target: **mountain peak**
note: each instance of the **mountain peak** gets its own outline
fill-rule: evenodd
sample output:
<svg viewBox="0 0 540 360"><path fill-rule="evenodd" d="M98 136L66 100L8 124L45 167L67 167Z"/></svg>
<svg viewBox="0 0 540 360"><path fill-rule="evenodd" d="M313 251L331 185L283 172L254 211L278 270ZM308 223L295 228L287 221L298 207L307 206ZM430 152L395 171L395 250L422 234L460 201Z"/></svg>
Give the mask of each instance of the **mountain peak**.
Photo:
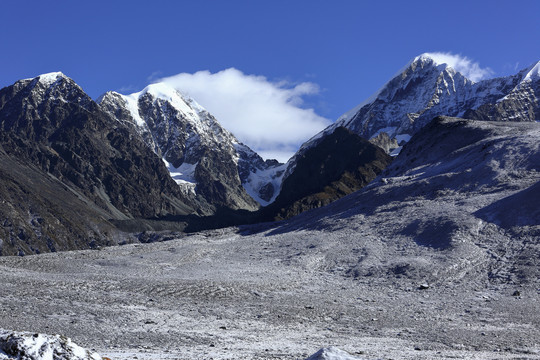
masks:
<svg viewBox="0 0 540 360"><path fill-rule="evenodd" d="M455 63L455 56L449 54L443 53L423 53L413 59L412 63L419 63L417 62L427 63L431 62L435 66L443 65L452 66L453 63Z"/></svg>
<svg viewBox="0 0 540 360"><path fill-rule="evenodd" d="M526 73L522 80L523 81L531 80L534 78L539 78L540 76L540 60L529 67L526 71Z"/></svg>
<svg viewBox="0 0 540 360"><path fill-rule="evenodd" d="M124 96L126 98L130 98L132 103L134 102L138 102L138 99L147 94L156 100L158 99L169 102L175 108L185 114L191 114L196 117L202 112L206 112L206 109L199 104L192 98L182 93L173 87L165 83L161 82L148 85L142 91Z"/></svg>
<svg viewBox="0 0 540 360"><path fill-rule="evenodd" d="M42 84L47 87L53 84L57 81L61 79L70 79L61 72L51 72L49 73L41 74L34 78L28 79L26 80L36 80Z"/></svg>
<svg viewBox="0 0 540 360"><path fill-rule="evenodd" d="M140 93L141 95L147 93L152 94L155 98L159 98L161 99L170 101L175 98L179 97L183 98L184 96L177 90L171 86L163 82L159 83L154 83L149 85L143 89Z"/></svg>

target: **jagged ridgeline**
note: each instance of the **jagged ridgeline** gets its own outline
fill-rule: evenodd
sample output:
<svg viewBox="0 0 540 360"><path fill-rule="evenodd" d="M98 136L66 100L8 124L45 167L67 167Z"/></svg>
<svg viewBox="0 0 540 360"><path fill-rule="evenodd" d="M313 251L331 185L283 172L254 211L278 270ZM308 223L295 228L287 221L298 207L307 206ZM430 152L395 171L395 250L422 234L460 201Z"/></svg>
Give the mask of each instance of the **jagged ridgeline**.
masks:
<svg viewBox="0 0 540 360"><path fill-rule="evenodd" d="M184 193L171 178L162 160L148 150L148 146L134 131L106 113L73 81L60 73L52 73L32 79L22 80L0 91L0 143L2 198L0 238L2 254L24 254L82 248L125 241L109 221L158 217L168 214L190 214L199 211L197 198Z"/></svg>
<svg viewBox="0 0 540 360"><path fill-rule="evenodd" d="M379 174L391 160L387 153L396 157L405 143L437 115L460 116L473 119L505 121L534 121L540 118L538 99L540 91L539 62L513 76L474 82L427 53L416 58L372 97L341 117L332 125L306 142L287 164L264 160L220 125L216 119L194 100L163 84L154 84L137 93L124 95L109 91L95 102L72 80L61 73L52 73L21 81L0 90L0 251L2 255L27 254L84 248L138 241L137 234L144 230L184 230L193 223L197 229L273 219L287 218L303 211L324 205L361 188Z"/></svg>

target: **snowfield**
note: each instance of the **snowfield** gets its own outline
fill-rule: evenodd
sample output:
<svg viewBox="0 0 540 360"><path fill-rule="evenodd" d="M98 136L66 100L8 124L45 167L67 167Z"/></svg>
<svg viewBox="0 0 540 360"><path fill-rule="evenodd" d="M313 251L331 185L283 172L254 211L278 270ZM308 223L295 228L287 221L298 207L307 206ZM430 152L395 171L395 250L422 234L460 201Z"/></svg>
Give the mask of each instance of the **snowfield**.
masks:
<svg viewBox="0 0 540 360"><path fill-rule="evenodd" d="M0 258L0 275L4 281L0 298L0 328L68 336L76 343L111 359L305 359L487 359L540 359L540 190L540 123L495 123L439 118L414 135L385 173L367 187L328 206L301 214L287 222L252 225L183 235L172 241L128 245L95 250Z"/></svg>

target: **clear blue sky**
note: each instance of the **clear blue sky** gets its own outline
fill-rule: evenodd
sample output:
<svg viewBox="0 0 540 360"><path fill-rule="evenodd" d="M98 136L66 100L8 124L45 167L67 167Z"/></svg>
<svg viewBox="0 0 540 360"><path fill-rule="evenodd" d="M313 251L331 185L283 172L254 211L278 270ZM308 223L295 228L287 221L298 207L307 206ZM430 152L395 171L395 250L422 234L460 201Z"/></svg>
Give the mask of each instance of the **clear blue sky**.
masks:
<svg viewBox="0 0 540 360"><path fill-rule="evenodd" d="M372 94L411 59L421 53L439 51L463 55L492 70L494 75L509 74L540 60L540 0L488 1L413 1L307 0L237 1L233 0L145 1L132 0L84 1L3 0L0 4L0 87L7 86L19 79L33 77L46 72L61 71L75 80L94 99L107 90L138 91L155 78L207 70L213 73L233 67L246 74L265 76L270 81L286 80L292 83L311 82L321 87L318 94L305 97L303 107L313 107L320 116L333 120Z"/></svg>

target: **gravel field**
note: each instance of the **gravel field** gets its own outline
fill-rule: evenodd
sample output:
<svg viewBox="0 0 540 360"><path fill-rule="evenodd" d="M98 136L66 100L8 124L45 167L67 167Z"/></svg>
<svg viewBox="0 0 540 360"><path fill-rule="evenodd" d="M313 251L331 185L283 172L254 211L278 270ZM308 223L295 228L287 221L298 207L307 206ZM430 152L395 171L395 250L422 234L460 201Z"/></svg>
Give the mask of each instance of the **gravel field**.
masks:
<svg viewBox="0 0 540 360"><path fill-rule="evenodd" d="M404 279L383 280L377 277L356 278L344 276L340 269L321 269L318 265L325 261L308 245L304 254L298 254L287 236L243 236L230 229L199 234L167 242L25 257L8 257L0 259L0 272L5 284L0 302L0 327L13 330L64 334L78 343L112 359L304 359L324 346L332 345L364 359L540 359L540 289L533 286L462 284L440 284L427 286ZM295 241L308 244L320 234L307 231L297 233Z"/></svg>

